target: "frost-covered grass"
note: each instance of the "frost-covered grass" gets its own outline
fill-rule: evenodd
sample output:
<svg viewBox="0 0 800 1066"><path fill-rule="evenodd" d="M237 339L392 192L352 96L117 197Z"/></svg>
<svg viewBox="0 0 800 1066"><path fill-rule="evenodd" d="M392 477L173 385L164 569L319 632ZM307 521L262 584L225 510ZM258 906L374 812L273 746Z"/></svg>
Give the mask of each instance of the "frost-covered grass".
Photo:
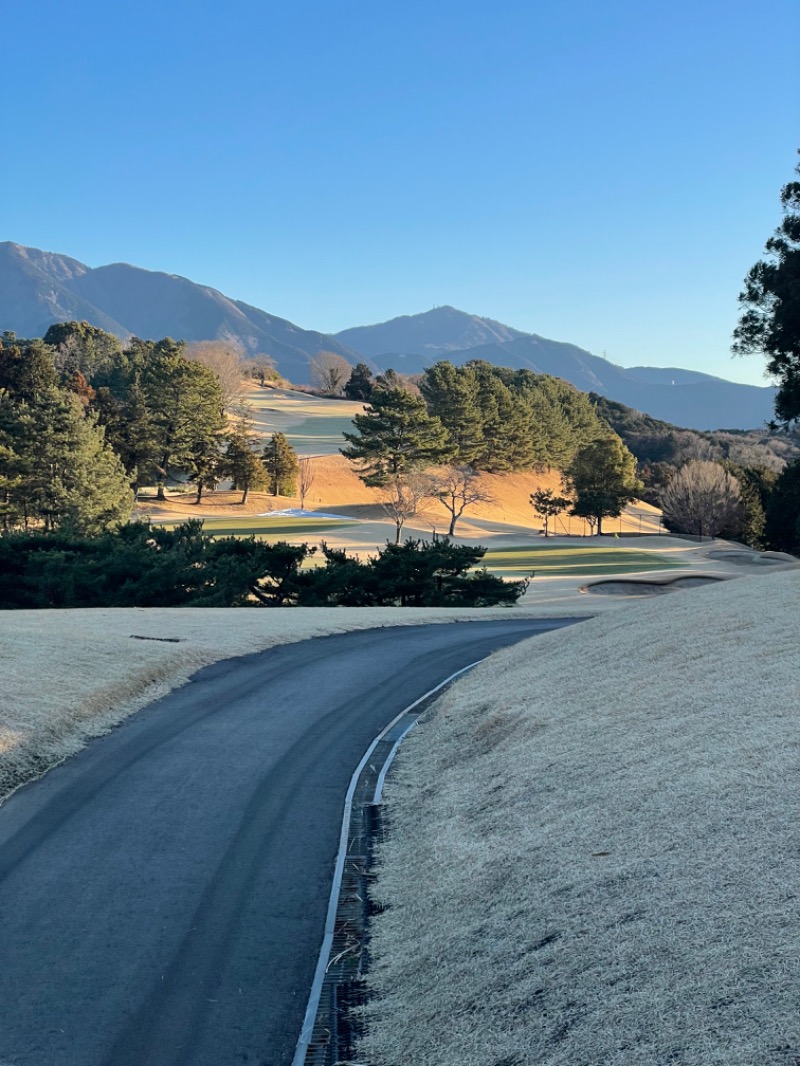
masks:
<svg viewBox="0 0 800 1066"><path fill-rule="evenodd" d="M502 576L522 576L534 570L538 573L551 576L562 576L575 574L590 575L641 572L666 569L681 565L676 561L651 550L645 551L627 548L585 546L575 543L561 547L549 547L545 545L532 545L492 548L486 554L483 561L490 570Z"/></svg>
<svg viewBox="0 0 800 1066"><path fill-rule="evenodd" d="M449 691L407 741L388 791L391 832L383 849L379 893L387 909L375 922L371 984L378 997L367 1010L369 1032L360 1060L375 1066L659 1066L749 1066L800 1062L800 907L800 571L791 569L645 602L499 652Z"/></svg>
<svg viewBox="0 0 800 1066"><path fill-rule="evenodd" d="M130 609L0 612L0 676L2 680L2 700L0 704L0 800L21 783L32 778L81 749L90 738L102 734L132 712L184 682L199 668L215 661L313 637L375 627L510 617L506 608L491 609L310 608L304 609ZM514 617L577 613L558 608L546 610L515 608Z"/></svg>
<svg viewBox="0 0 800 1066"><path fill-rule="evenodd" d="M342 399L331 400L285 389L261 389L257 387L247 392L247 401L250 406L256 432L265 438L276 432L283 432L296 451L302 455L336 454L344 444L343 431L353 432L352 417L364 410L364 404Z"/></svg>

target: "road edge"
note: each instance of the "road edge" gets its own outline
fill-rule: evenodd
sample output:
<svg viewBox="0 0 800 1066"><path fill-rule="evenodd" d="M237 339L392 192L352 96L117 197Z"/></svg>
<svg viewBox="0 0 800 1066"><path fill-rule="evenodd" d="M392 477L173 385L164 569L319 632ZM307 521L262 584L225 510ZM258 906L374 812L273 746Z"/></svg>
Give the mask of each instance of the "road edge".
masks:
<svg viewBox="0 0 800 1066"><path fill-rule="evenodd" d="M333 964L356 949L360 955L362 938L345 944L341 951L333 956L334 940L351 940L352 915L342 913L342 888L346 865L354 838L352 829L354 808L361 811L363 819L368 809L380 804L386 776L404 738L414 727L424 709L423 705L459 677L476 666L482 658L454 672L401 711L372 741L351 777L345 800L338 850L334 870L323 939L303 1022L291 1066L326 1066L330 1045L338 1043L336 1035L322 1016L321 1004L327 989L333 1014L337 1014L336 987L341 981L341 974L330 972ZM389 747L383 759L370 763L371 757L383 742ZM366 920L366 901L362 895L358 900ZM361 866L358 871L362 879L367 872ZM353 804L357 791L359 795L358 804Z"/></svg>

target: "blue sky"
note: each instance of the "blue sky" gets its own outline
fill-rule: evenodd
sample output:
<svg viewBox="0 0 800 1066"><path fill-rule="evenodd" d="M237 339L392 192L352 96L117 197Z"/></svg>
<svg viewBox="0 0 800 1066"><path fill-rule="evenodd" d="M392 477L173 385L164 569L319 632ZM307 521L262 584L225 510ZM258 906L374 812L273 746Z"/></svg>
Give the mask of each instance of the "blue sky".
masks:
<svg viewBox="0 0 800 1066"><path fill-rule="evenodd" d="M791 0L572 0L295 0L217 4L31 0L5 12L1 114L5 151L0 191L0 238L63 253L95 266L116 260L187 276L309 328L332 331L450 304L555 339L573 342L619 363L685 366L737 380L764 383L761 359L730 359L729 348L742 280L779 220L779 189L792 175L800 139L800 5Z"/></svg>

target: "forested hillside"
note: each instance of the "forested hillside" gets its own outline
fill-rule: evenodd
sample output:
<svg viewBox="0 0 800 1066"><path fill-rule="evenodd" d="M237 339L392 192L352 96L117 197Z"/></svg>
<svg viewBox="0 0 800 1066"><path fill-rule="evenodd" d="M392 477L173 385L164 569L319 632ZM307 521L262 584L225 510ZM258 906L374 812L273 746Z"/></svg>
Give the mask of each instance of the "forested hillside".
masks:
<svg viewBox="0 0 800 1066"><path fill-rule="evenodd" d="M737 384L714 376L680 368L622 367L575 345L516 330L495 321L444 306L418 315L400 317L377 325L348 329L335 336L383 370L390 367L404 374L418 374L441 358L458 365L477 361L558 377L585 391L593 391L679 425L704 430L726 427L739 429L761 426L772 417L775 388Z"/></svg>

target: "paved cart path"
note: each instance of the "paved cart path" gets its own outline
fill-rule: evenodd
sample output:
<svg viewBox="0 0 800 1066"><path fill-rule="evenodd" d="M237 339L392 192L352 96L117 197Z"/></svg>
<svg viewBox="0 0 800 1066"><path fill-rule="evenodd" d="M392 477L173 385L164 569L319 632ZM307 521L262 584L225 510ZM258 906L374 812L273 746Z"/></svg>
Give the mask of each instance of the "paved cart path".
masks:
<svg viewBox="0 0 800 1066"><path fill-rule="evenodd" d="M567 623L566 619L500 621L379 629L315 639L220 663L200 671L190 683L145 709L40 781L17 792L0 810L0 1064L14 1066L282 1066L292 1059L319 950L344 801L350 776L375 735L402 709L456 670L502 646Z"/></svg>

